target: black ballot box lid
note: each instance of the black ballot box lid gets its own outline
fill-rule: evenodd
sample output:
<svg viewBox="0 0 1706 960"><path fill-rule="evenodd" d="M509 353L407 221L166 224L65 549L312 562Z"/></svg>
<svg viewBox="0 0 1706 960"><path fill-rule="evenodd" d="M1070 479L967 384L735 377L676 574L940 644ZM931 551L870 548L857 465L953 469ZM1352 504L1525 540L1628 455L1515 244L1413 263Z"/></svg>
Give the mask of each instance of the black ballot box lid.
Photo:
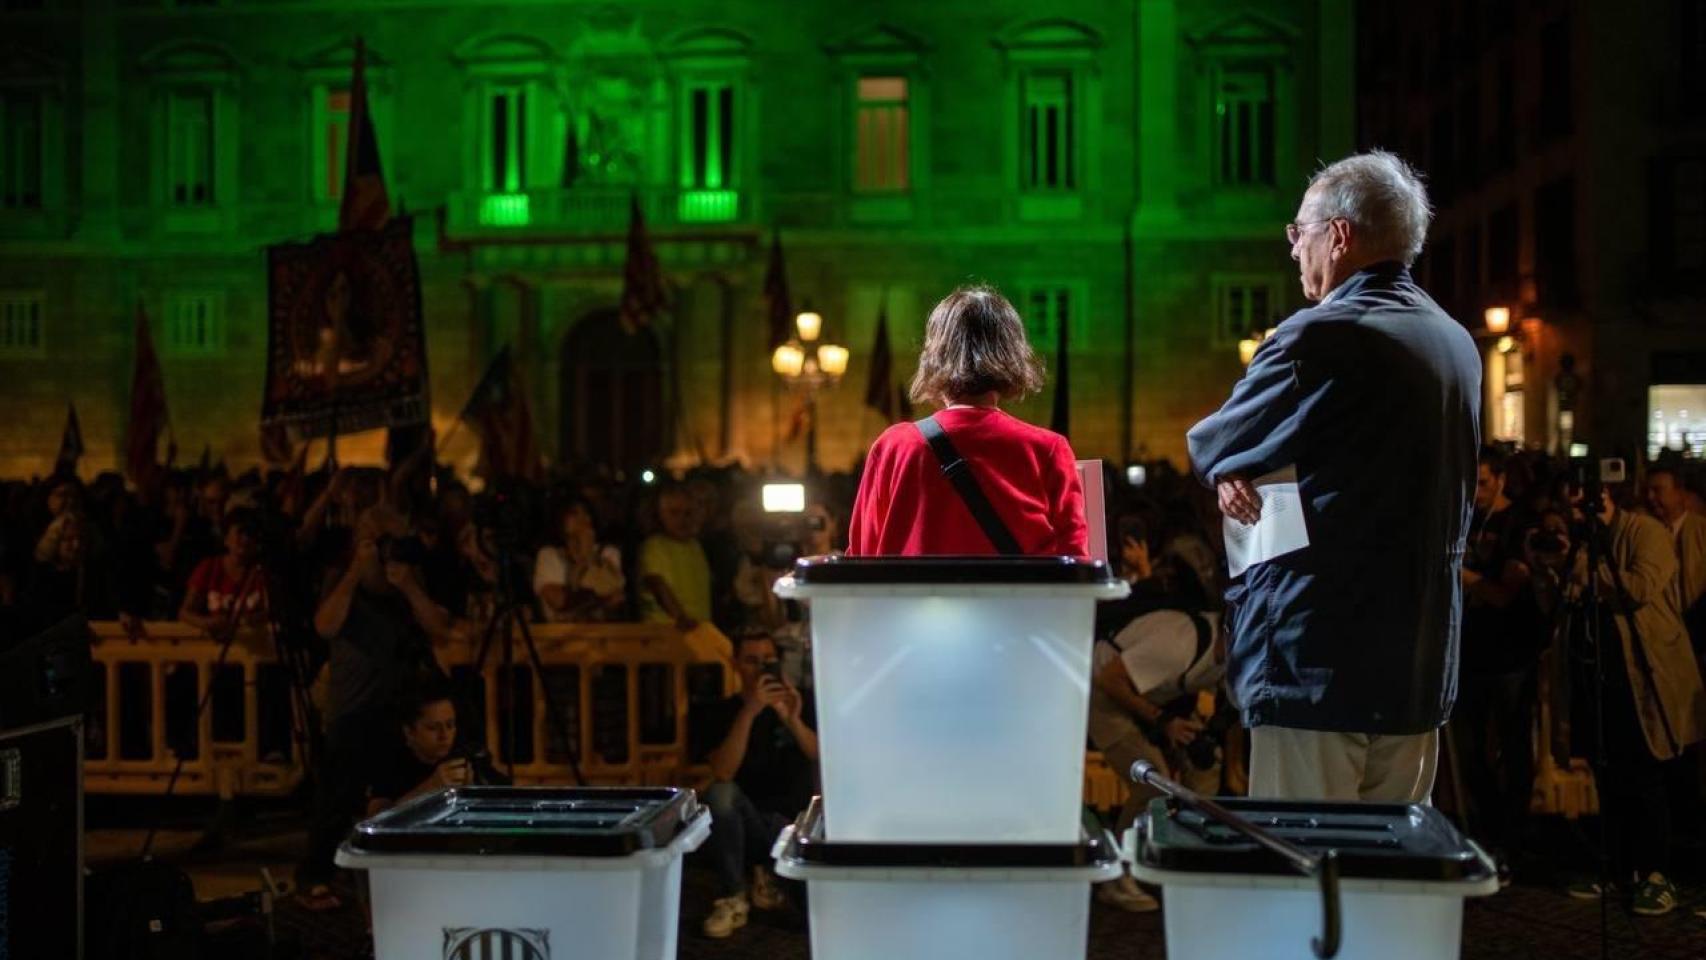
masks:
<svg viewBox="0 0 1706 960"><path fill-rule="evenodd" d="M800 585L941 584L950 585L1095 585L1107 583L1116 578L1104 561L1069 557L943 556L906 557L892 556L851 557L826 555L799 559L794 566L793 579Z"/></svg>
<svg viewBox="0 0 1706 960"><path fill-rule="evenodd" d="M701 813L694 791L680 788L470 786L446 789L414 799L357 825L347 843L351 849L366 853L438 854L504 856L621 857L645 850L664 848Z"/></svg>
<svg viewBox="0 0 1706 960"><path fill-rule="evenodd" d="M825 839L823 799L816 796L796 820L792 834L780 857L805 865L840 867L970 869L1017 869L1101 867L1117 862L1121 853L1115 840L1104 830L1083 830L1077 843L926 843L910 842L834 841Z"/></svg>
<svg viewBox="0 0 1706 960"><path fill-rule="evenodd" d="M1348 878L1447 881L1475 880L1488 876L1488 865L1480 853L1436 808L1421 804L1337 803L1216 798L1220 806L1269 832L1310 852L1338 851L1341 876ZM1293 876L1297 869L1276 854L1218 822L1165 796L1150 802L1146 826L1135 859L1146 866L1178 872Z"/></svg>

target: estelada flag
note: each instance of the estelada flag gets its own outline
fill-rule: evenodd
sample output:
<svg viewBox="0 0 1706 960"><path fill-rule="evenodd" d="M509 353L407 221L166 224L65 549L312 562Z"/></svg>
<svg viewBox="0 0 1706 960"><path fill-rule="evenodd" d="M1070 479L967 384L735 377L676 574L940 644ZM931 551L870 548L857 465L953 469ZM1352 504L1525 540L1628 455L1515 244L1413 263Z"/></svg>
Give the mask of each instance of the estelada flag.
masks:
<svg viewBox="0 0 1706 960"><path fill-rule="evenodd" d="M534 441L530 409L525 388L506 344L493 359L459 415L481 438L481 452L476 471L490 479L515 476L527 479L537 479L540 472L539 456Z"/></svg>
<svg viewBox="0 0 1706 960"><path fill-rule="evenodd" d="M76 476L79 458L85 453L84 441L81 434L80 425L74 405L68 401L68 415L62 434L62 441L56 457L55 476Z"/></svg>
<svg viewBox="0 0 1706 960"><path fill-rule="evenodd" d="M896 418L896 393L893 387L893 361L888 331L885 290L877 319L876 332L871 352L870 368L864 403L881 413L891 424Z"/></svg>
<svg viewBox="0 0 1706 960"><path fill-rule="evenodd" d="M786 275L779 230L774 236L769 260L762 288L769 325L769 347L771 351L793 338L795 323Z"/></svg>
<svg viewBox="0 0 1706 960"><path fill-rule="evenodd" d="M620 322L623 329L631 333L649 324L658 313L666 308L668 299L658 262L646 232L642 213L637 196L631 196L631 210L624 275L624 285L620 308Z"/></svg>
<svg viewBox="0 0 1706 960"><path fill-rule="evenodd" d="M339 217L339 231L381 229L390 215L388 196L382 172L377 141L371 119L365 83L365 43L359 36L354 43L356 47L350 93L349 129L345 161L345 173Z"/></svg>
<svg viewBox="0 0 1706 960"><path fill-rule="evenodd" d="M153 346L147 314L139 302L134 325L135 345L129 419L126 430L126 467L128 476L139 485L149 481L158 463L158 440L168 427L168 415L161 366Z"/></svg>

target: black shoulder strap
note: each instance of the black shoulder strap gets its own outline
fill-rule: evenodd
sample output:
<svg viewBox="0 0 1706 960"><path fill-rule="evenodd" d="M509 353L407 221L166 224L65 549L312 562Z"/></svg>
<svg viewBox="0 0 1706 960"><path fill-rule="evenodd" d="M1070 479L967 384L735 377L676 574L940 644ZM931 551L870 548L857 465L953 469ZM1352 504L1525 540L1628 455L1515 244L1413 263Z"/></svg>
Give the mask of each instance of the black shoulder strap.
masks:
<svg viewBox="0 0 1706 960"><path fill-rule="evenodd" d="M933 416L914 422L938 459L943 474L963 500L983 531L999 553L1006 555L1020 555L1022 551L1017 541L998 515L969 468L969 463L960 456L937 419Z"/></svg>
<svg viewBox="0 0 1706 960"><path fill-rule="evenodd" d="M1213 644L1213 627L1199 611L1185 611L1191 620L1196 633L1196 647L1190 662L1179 676L1179 688L1188 692L1188 679L1190 674Z"/></svg>

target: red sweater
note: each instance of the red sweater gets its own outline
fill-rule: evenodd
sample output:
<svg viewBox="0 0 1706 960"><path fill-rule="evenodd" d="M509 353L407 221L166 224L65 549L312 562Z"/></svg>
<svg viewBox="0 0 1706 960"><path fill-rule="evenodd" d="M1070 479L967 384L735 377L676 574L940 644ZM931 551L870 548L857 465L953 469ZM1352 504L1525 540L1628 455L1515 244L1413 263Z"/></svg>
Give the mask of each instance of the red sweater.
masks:
<svg viewBox="0 0 1706 960"><path fill-rule="evenodd" d="M994 509L1027 555L1087 556L1087 529L1083 514L1083 496L1071 447L1065 438L993 408L958 407L935 414L960 455L969 462L971 470ZM887 429L869 451L849 526L849 555L991 555L997 552L955 489L942 474L940 463L915 425L901 422Z"/></svg>

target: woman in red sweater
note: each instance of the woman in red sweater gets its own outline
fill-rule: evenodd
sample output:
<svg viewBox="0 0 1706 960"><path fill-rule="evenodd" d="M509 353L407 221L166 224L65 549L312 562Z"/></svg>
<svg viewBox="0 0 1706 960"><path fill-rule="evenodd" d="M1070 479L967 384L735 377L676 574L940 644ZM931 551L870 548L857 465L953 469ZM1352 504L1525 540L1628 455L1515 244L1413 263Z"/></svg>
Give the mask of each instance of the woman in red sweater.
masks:
<svg viewBox="0 0 1706 960"><path fill-rule="evenodd" d="M1065 437L1021 421L999 409L999 402L1038 392L1043 386L1042 365L1026 340L1022 320L1010 302L991 287L975 286L957 289L935 307L929 318L918 369L909 389L913 401L941 405L935 418L1023 555L1087 556L1087 530L1074 455ZM886 429L869 451L850 522L849 555L989 555L1001 552L943 471L941 462L916 423L900 423Z"/></svg>

